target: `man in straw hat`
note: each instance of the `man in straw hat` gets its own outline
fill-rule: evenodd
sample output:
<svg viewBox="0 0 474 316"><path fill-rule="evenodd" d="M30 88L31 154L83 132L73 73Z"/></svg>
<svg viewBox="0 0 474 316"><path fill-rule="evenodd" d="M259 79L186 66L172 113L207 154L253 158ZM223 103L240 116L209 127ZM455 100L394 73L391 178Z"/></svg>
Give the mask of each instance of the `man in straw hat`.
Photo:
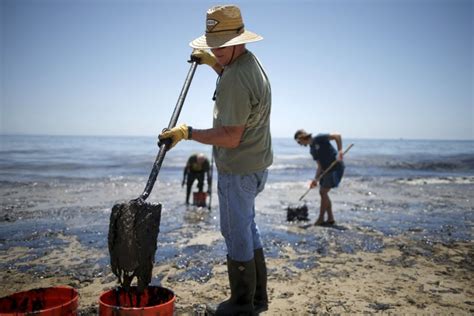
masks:
<svg viewBox="0 0 474 316"><path fill-rule="evenodd" d="M332 210L332 203L329 196L329 191L333 188L337 188L343 176L345 167L343 161L342 138L340 134L334 133L329 134L323 133L319 134L314 137L303 129L300 129L295 132L294 137L295 141L300 145L305 147L309 145L310 149L310 153L317 164L317 168L315 177L310 183L310 188L315 188L318 184L316 180L336 159L339 162L325 175L319 181L320 187L319 192L321 197L319 217L314 224L318 226L323 225L335 225L334 216ZM331 145L330 141L335 141L337 146L337 150ZM327 221L324 221L325 212L327 215Z"/></svg>
<svg viewBox="0 0 474 316"><path fill-rule="evenodd" d="M183 139L191 139L201 143L213 145L216 164L218 172L218 191L221 233L224 237L228 253L227 260L228 274L231 291L231 297L210 311L218 315L253 315L268 309L266 266L259 231L255 221L255 197L263 190L267 177L267 169L273 161L270 130L271 88L267 75L257 58L246 48L245 44L262 40L262 37L245 29L240 10L236 5L223 5L213 7L207 11L206 28L205 34L191 42L190 46L194 48L192 55L201 64L206 64L213 68L219 75L217 86L214 95L213 127L209 129L194 129L184 123L159 135L160 139L172 138L170 148Z"/></svg>

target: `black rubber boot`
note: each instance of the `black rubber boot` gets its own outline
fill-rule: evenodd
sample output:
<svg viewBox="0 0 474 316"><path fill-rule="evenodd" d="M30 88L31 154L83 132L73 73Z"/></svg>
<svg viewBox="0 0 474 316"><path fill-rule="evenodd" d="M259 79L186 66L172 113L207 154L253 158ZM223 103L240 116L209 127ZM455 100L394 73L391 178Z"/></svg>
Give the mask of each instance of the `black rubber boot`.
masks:
<svg viewBox="0 0 474 316"><path fill-rule="evenodd" d="M208 315L256 315L254 308L253 301L256 285L256 276L255 261L254 259L244 262L235 261L227 258L228 275L231 292L231 297L217 306L207 305L206 311Z"/></svg>
<svg viewBox="0 0 474 316"><path fill-rule="evenodd" d="M262 248L254 250L254 258L256 270L256 289L253 302L254 304L254 309L257 314L268 310L267 280L267 272L263 250Z"/></svg>

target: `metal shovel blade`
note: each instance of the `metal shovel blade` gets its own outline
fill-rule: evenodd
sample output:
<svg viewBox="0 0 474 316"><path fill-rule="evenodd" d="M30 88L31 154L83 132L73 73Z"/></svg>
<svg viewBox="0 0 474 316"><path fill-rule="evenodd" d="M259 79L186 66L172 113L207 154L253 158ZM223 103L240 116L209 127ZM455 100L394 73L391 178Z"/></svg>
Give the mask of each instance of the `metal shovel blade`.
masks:
<svg viewBox="0 0 474 316"><path fill-rule="evenodd" d="M141 292L146 288L151 281L155 255L157 248L157 239L160 225L162 204L156 204L148 203L140 199L132 200L127 203L121 203L113 206L109 224L108 243L110 258L112 272L119 278L119 281L126 291L128 290L133 278L137 276L137 283L138 291Z"/></svg>

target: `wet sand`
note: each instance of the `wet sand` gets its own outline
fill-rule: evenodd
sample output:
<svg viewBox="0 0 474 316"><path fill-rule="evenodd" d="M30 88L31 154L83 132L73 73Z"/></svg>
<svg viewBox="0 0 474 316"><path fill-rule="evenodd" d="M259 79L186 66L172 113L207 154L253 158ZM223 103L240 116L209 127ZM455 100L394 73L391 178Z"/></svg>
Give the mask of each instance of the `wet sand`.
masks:
<svg viewBox="0 0 474 316"><path fill-rule="evenodd" d="M403 178L405 179L345 178L340 188L331 193L337 224L333 227L313 227L319 201L317 190L308 194L307 203L310 213L310 222L286 223L286 206L297 203L297 199L305 190L305 183L269 183L257 201L257 222L261 228L267 259L270 308L264 315L347 314L384 311L397 314L445 314L470 315L474 313L474 247L472 241L474 217L474 177ZM113 205L136 197L142 192L145 181L120 178L104 182L62 182L22 184L0 183L2 206L0 218L0 297L27 289L59 285L71 285L80 292L80 310L82 315L97 314L98 298L103 291L115 287L118 282L110 270L107 237L110 212ZM200 304L226 299L229 292L225 260L225 248L219 232L217 210L186 208L183 204L184 192L177 183L158 183L148 202L163 203L162 219L152 283L172 289L177 295L177 314L192 314L201 308Z"/></svg>

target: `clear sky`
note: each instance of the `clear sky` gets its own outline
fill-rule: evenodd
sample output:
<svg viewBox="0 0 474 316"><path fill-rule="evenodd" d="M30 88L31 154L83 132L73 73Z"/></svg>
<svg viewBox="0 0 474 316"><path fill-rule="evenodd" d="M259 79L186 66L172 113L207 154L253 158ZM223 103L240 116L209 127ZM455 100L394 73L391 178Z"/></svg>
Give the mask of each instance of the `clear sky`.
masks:
<svg viewBox="0 0 474 316"><path fill-rule="evenodd" d="M291 138L297 128L304 128L310 132L339 132L346 138L474 139L473 64L473 0L319 0L307 1L289 0L231 1L240 6L246 28L263 36L265 40L247 45L259 58L266 69L272 85L272 136ZM0 0L1 20L1 130L1 134L118 135L157 135L168 123L188 71L189 42L204 33L206 11L211 6L228 2L202 1L76 0ZM210 128L216 75L206 66L199 66L190 88L179 121L197 128Z"/></svg>

